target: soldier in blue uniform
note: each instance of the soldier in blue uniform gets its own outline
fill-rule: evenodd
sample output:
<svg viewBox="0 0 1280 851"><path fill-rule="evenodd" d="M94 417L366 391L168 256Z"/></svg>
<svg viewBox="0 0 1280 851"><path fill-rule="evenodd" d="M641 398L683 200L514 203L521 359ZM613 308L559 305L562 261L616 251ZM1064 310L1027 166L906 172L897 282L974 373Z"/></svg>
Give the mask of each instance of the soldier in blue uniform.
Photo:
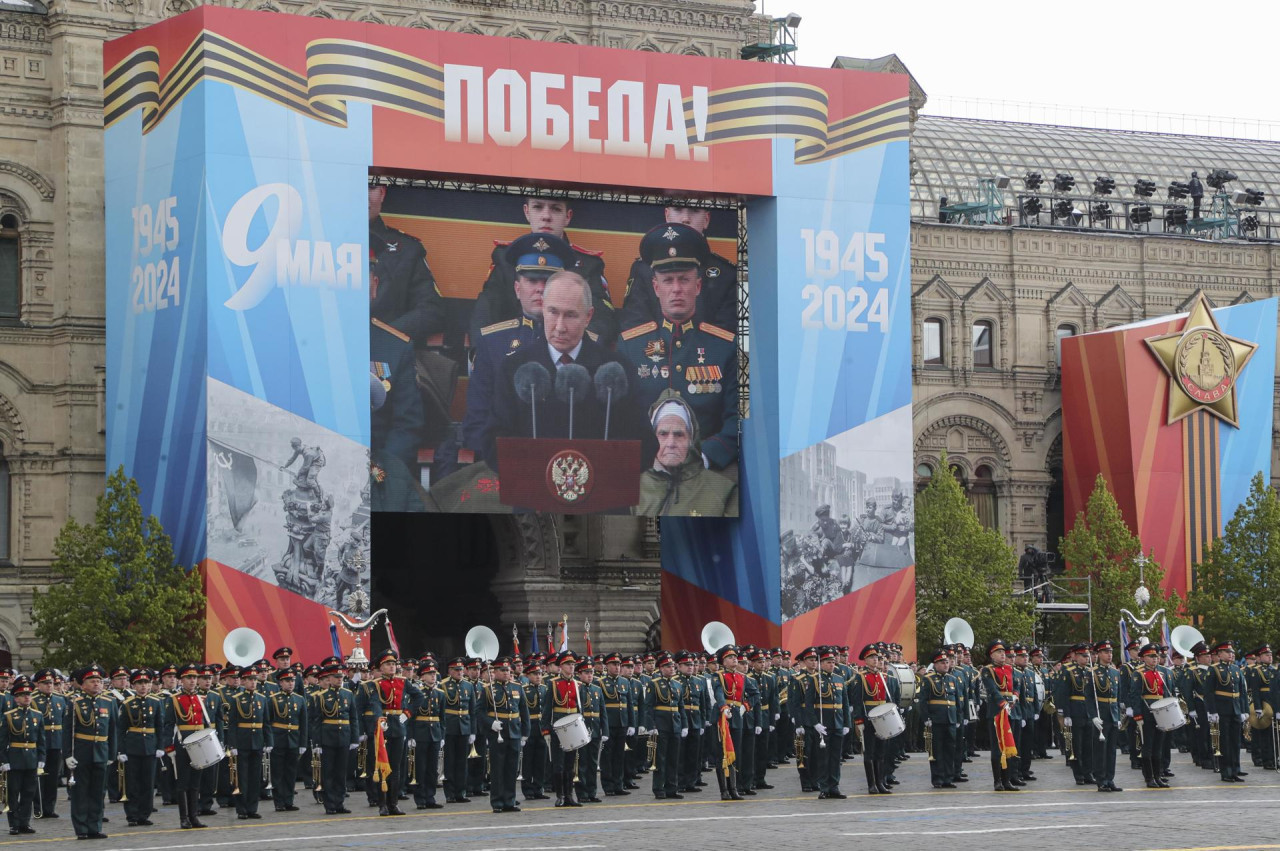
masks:
<svg viewBox="0 0 1280 851"><path fill-rule="evenodd" d="M434 660L429 658L421 661L418 666L419 692L412 706L408 728L409 746L415 750L415 772L417 784L414 794L417 809L438 809L444 806L435 799L439 782L438 771L440 751L444 741L444 725L445 693L437 684L438 671Z"/></svg>
<svg viewBox="0 0 1280 851"><path fill-rule="evenodd" d="M932 669L924 671L920 677L920 686L915 697L918 709L931 738L931 753L929 759L931 781L934 788L956 788L955 779L958 769L955 759L955 738L959 728L955 681L949 675L951 661L946 649L938 649L930 658Z"/></svg>
<svg viewBox="0 0 1280 851"><path fill-rule="evenodd" d="M372 184L369 188L370 316L408 336L416 346L425 345L429 336L444 330L446 315L444 301L428 265L425 248L419 240L387 225L380 216L387 190L385 186Z"/></svg>
<svg viewBox="0 0 1280 851"><path fill-rule="evenodd" d="M521 812L516 800L516 786L522 740L530 725L530 718L524 696L524 686L510 681L511 659L506 655L494 660L492 682L485 685L480 696L482 727L489 740L490 772L490 803L494 813Z"/></svg>
<svg viewBox="0 0 1280 851"><path fill-rule="evenodd" d="M58 782L63 770L63 731L67 706L66 698L55 691L55 683L60 678L54 669L47 668L37 671L33 679L36 691L31 704L42 716L45 731L46 771L36 779L40 787L39 809L41 818L59 818L56 811Z"/></svg>
<svg viewBox="0 0 1280 851"><path fill-rule="evenodd" d="M33 686L28 679L20 676L15 679L10 689L10 706L0 718L0 772L7 772L8 796L6 803L10 835L34 834L35 830L29 827L38 792L36 774L46 766L46 755L44 721L42 714L31 706Z"/></svg>
<svg viewBox="0 0 1280 851"><path fill-rule="evenodd" d="M722 328L732 329L737 327L736 265L731 261L708 250L704 264L703 287L697 298L696 317ZM649 321L660 321L662 317L661 308L655 295L653 285L653 270L642 257L632 263L623 305L619 313L622 328L628 328ZM703 236L711 220L711 210L684 206L675 207L669 206L664 209L665 223L691 227Z"/></svg>
<svg viewBox="0 0 1280 851"><path fill-rule="evenodd" d="M396 511L422 510L414 491L417 455L425 424L424 408L417 384L413 346L409 335L375 318L370 327L370 369L372 377L381 382L386 398L371 411L371 495L373 510Z"/></svg>
<svg viewBox="0 0 1280 851"><path fill-rule="evenodd" d="M1119 725L1123 717L1120 707L1120 692L1123 682L1119 671L1112 666L1114 648L1111 641L1103 640L1096 643L1093 647L1097 664L1092 672L1088 695L1094 699L1085 701L1094 718L1093 725L1100 735L1088 735L1091 745L1096 750L1093 761L1095 781L1100 792L1119 792L1124 790L1115 784L1116 755L1119 733Z"/></svg>
<svg viewBox="0 0 1280 851"><path fill-rule="evenodd" d="M72 823L78 838L103 838L107 835L102 832L104 798L106 793L107 766L114 762L118 753L117 726L117 702L102 693L104 670L95 664L80 670L75 678L81 685L81 693L70 698L63 738L67 745L64 760L76 782L69 790Z"/></svg>
<svg viewBox="0 0 1280 851"><path fill-rule="evenodd" d="M299 761L307 748L308 738L307 720L308 710L306 698L296 691L296 674L291 670L281 670L275 676L279 690L268 698L268 728L270 745L272 749L271 778L276 812L289 812L299 810L293 801Z"/></svg>
<svg viewBox="0 0 1280 851"><path fill-rule="evenodd" d="M596 309L589 326L596 340L610 348L618 336L618 322L604 275L605 265L600 254L573 244L565 232L574 212L570 201L560 198L531 196L525 199L523 213L531 228L531 236L554 237L570 247L571 255L566 258L563 268L576 272L588 282ZM484 327L521 316L521 308L513 294L513 282L517 273L506 242L495 241L490 272L476 301L471 315L470 334L473 346Z"/></svg>
<svg viewBox="0 0 1280 851"><path fill-rule="evenodd" d="M663 225L646 234L641 243L641 255L654 271L654 288L663 316L623 330L618 348L634 366L631 379L641 410L648 410L665 389L678 391L696 414L704 461L709 468L720 470L736 463L738 452L738 353L733 331L695 318L696 301L703 284L703 270L709 251L704 236L684 225ZM644 465L650 464L657 447L655 437L646 434Z"/></svg>
<svg viewBox="0 0 1280 851"><path fill-rule="evenodd" d="M164 755L158 744L163 718L164 704L150 695L150 673L144 669L137 669L130 674L130 686L135 690L120 706L117 735L121 745L119 759L125 774L125 788L127 800L123 801L128 826L149 826L154 823L148 818L153 811L155 780L158 761Z"/></svg>

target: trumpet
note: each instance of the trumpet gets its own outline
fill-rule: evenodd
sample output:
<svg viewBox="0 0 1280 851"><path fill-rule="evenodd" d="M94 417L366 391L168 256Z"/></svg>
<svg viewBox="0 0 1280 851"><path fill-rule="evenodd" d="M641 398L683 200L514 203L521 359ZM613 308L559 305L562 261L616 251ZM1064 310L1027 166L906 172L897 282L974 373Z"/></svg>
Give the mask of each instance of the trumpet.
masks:
<svg viewBox="0 0 1280 851"><path fill-rule="evenodd" d="M360 743L357 749L357 762L360 768L359 778L368 778L367 765L368 746L366 741ZM474 745L472 749L474 751Z"/></svg>
<svg viewBox="0 0 1280 851"><path fill-rule="evenodd" d="M119 797L119 801L123 803L128 801L126 787L126 779L124 766L117 762L118 791Z"/></svg>
<svg viewBox="0 0 1280 851"><path fill-rule="evenodd" d="M408 785L413 786L417 785L416 756L416 741L408 747L407 761L408 761Z"/></svg>
<svg viewBox="0 0 1280 851"><path fill-rule="evenodd" d="M230 794L235 795L241 794L238 783L239 779L238 764L238 758L236 754L232 753L229 758L229 778L232 789Z"/></svg>
<svg viewBox="0 0 1280 851"><path fill-rule="evenodd" d="M925 726L923 735L925 751L929 762L935 761L933 735L931 726Z"/></svg>
<svg viewBox="0 0 1280 851"><path fill-rule="evenodd" d="M8 785L8 772L0 772L0 802L3 802L3 808L0 812L6 813L10 813Z"/></svg>
<svg viewBox="0 0 1280 851"><path fill-rule="evenodd" d="M656 758L658 733L654 731L648 734L647 751L647 755L649 759L649 770L656 770Z"/></svg>
<svg viewBox="0 0 1280 851"><path fill-rule="evenodd" d="M321 754L316 751L315 747L311 748L311 766L313 789L317 801L320 801L320 795L323 791L322 782L322 763Z"/></svg>
<svg viewBox="0 0 1280 851"><path fill-rule="evenodd" d="M262 763L262 779L265 791L272 791L272 786L271 753L264 751Z"/></svg>
<svg viewBox="0 0 1280 851"><path fill-rule="evenodd" d="M794 745L796 754L796 760L797 769L802 769L806 768L805 753L805 737L803 733L798 733L795 737Z"/></svg>
<svg viewBox="0 0 1280 851"><path fill-rule="evenodd" d="M1210 721L1210 739L1214 750L1213 755L1216 759L1222 756L1220 749L1220 729L1218 721Z"/></svg>

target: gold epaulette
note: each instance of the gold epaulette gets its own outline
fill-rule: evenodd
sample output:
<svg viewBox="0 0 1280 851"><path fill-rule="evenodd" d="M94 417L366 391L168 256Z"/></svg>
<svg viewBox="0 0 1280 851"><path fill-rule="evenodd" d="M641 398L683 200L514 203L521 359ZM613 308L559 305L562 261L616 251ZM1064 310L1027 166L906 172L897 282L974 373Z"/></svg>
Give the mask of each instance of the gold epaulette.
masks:
<svg viewBox="0 0 1280 851"><path fill-rule="evenodd" d="M379 319L373 318L371 321L373 325L389 333L405 342L411 342L411 337L403 332L398 330Z"/></svg>
<svg viewBox="0 0 1280 851"><path fill-rule="evenodd" d="M624 331L619 335L625 340L629 340L634 338L657 330L657 323L654 321L650 321L643 324Z"/></svg>
<svg viewBox="0 0 1280 851"><path fill-rule="evenodd" d="M508 320L491 324L481 329L481 335L484 336L501 331L518 328L520 324L519 318L513 318Z"/></svg>
<svg viewBox="0 0 1280 851"><path fill-rule="evenodd" d="M699 329L720 338L730 342L734 341L735 335L731 332L709 323L704 322L699 324Z"/></svg>

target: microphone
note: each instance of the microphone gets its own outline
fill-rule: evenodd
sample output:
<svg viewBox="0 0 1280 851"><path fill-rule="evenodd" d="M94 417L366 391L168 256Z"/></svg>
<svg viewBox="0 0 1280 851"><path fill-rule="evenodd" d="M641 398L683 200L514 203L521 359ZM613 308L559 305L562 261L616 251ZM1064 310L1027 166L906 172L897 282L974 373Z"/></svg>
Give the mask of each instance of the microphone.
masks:
<svg viewBox="0 0 1280 851"><path fill-rule="evenodd" d="M516 371L514 377L514 387L519 398L532 406L532 425L533 437L537 438L536 417L536 402L546 398L550 385L550 377L548 372L542 365L535 362L528 362L519 367Z"/></svg>
<svg viewBox="0 0 1280 851"><path fill-rule="evenodd" d="M603 439L608 439L611 404L613 398L622 398L628 391L628 382L627 377L621 364L615 361L604 363L596 372L594 378L595 393L598 401L604 402L606 406L606 413Z"/></svg>
<svg viewBox="0 0 1280 851"><path fill-rule="evenodd" d="M586 368L579 364L573 363L558 368L555 380L555 390L557 398L569 405L569 439L573 439L573 419L575 399L580 398L586 394L591 386L591 377Z"/></svg>
<svg viewBox="0 0 1280 851"><path fill-rule="evenodd" d="M370 371L369 380L369 391L372 411L377 411L385 404L387 396L387 391L379 377Z"/></svg>

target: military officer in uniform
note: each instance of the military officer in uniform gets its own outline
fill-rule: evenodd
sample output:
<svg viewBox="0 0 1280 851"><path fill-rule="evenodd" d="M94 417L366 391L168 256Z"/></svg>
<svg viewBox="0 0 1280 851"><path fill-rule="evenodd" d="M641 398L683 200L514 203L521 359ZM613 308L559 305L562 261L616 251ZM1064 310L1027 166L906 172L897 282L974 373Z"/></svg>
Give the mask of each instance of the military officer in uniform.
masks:
<svg viewBox="0 0 1280 851"><path fill-rule="evenodd" d="M399 662L398 654L388 647L375 657L374 662L381 677L361 684L357 697L357 707L366 721L371 712L376 725L383 725L386 750L392 770L390 776L380 779L388 785L384 796L379 782L367 783L371 804L380 806L380 815L403 815L397 804L403 780L399 768L403 761L409 707L421 700L420 690L415 684L396 674ZM367 751L371 756L365 772L373 779L376 760L376 730L366 723L365 730L369 735Z"/></svg>
<svg viewBox="0 0 1280 851"><path fill-rule="evenodd" d="M520 812L516 797L516 784L519 771L521 743L530 721L522 684L510 682L511 658L503 655L494 661L492 682L483 687L480 697L480 713L482 728L489 739L490 771L490 804L495 813Z"/></svg>
<svg viewBox="0 0 1280 851"><path fill-rule="evenodd" d="M708 250L704 263L703 287L697 298L696 317L722 328L737 328L736 265L729 260ZM654 271L642 257L632 263L624 302L620 312L622 327L627 328L649 321L661 321L662 313L653 286ZM711 211L703 208L685 207L666 207L664 213L666 225L677 224L691 228L704 236L711 219Z"/></svg>
<svg viewBox="0 0 1280 851"><path fill-rule="evenodd" d="M197 692L203 700L209 716L214 720L219 741L226 742L226 696L233 691L227 686L214 686L213 681L221 671L222 665L215 663L200 667L197 679ZM229 778L223 777L229 766L225 757L222 762L201 772L197 816L214 816L218 812L214 807L215 799L219 792L218 782L225 779L228 784L222 791L224 797L229 795ZM169 770L165 770L166 764L162 759L160 776L167 778L171 792L176 779L170 761ZM176 688L164 696L163 701L167 705L169 696L180 690ZM176 681L177 667L173 666ZM161 789L166 787L162 782Z"/></svg>
<svg viewBox="0 0 1280 851"><path fill-rule="evenodd" d="M1017 791L1023 784L1017 780L1011 767L1012 762L1016 757L1016 741L1013 737L1013 728L1020 721L1015 692L1012 666L1005 663L1007 648L1003 641L996 639L987 645L988 664L981 669L982 684L985 694L988 739L990 744L992 774L996 791Z"/></svg>
<svg viewBox="0 0 1280 851"><path fill-rule="evenodd" d="M580 684L580 693L582 697L582 713L591 737L587 745L577 751L579 758L576 785L579 801L586 803L601 803L602 799L598 797L599 758L602 748L610 740L612 731L609 727L603 692L598 684L594 682L594 661L589 657L584 657L576 663L575 671Z"/></svg>
<svg viewBox="0 0 1280 851"><path fill-rule="evenodd" d="M523 693L527 711L530 721L522 752L522 793L525 800L544 800L548 798L544 791L547 775L546 768L549 762L548 738L543 735L542 718L548 697L548 687L543 681L543 664L537 656L531 656L524 669L525 679Z"/></svg>
<svg viewBox="0 0 1280 851"><path fill-rule="evenodd" d="M1120 707L1120 692L1123 682L1120 672L1112 665L1114 649L1111 641L1103 640L1096 643L1093 648L1097 664L1091 673L1088 691L1093 700L1086 700L1086 707L1091 712L1093 726L1101 735L1088 734L1090 745L1095 751L1093 762L1095 781L1100 792L1119 792L1124 790L1115 784L1116 754L1119 735L1119 725L1123 716Z"/></svg>
<svg viewBox="0 0 1280 851"><path fill-rule="evenodd" d="M938 649L931 658L932 668L922 673L916 697L919 713L924 719L924 725L931 738L931 749L929 766L933 788L957 788L954 779L958 769L955 763L955 738L959 727L955 681L948 676L951 661L945 649Z"/></svg>
<svg viewBox="0 0 1280 851"><path fill-rule="evenodd" d="M1278 723L1273 714L1276 707L1274 684L1276 673L1273 663L1273 653L1268 644L1263 644L1253 651L1257 658L1257 664L1248 671L1246 678L1251 706L1254 717L1263 718L1264 707L1271 707L1272 724ZM1254 746L1257 750L1257 763L1267 770L1273 770L1277 767L1272 730L1268 727L1256 732L1254 736Z"/></svg>
<svg viewBox="0 0 1280 851"><path fill-rule="evenodd" d="M276 812L289 812L299 810L293 801L299 762L308 745L308 710L306 698L296 692L296 678L294 671L286 669L275 674L279 690L268 698L268 730L271 749L271 781Z"/></svg>
<svg viewBox="0 0 1280 851"><path fill-rule="evenodd" d="M696 298L702 287L703 265L709 252L704 236L684 225L664 225L649 232L641 241L641 255L654 271L654 286L663 316L623 330L618 348L634 366L632 381L641 410L649 410L664 390L677 390L696 415L705 465L717 471L735 464L738 456L738 354L733 331L695 318ZM645 437L644 465L651 463L657 447L654 435Z"/></svg>
<svg viewBox="0 0 1280 851"><path fill-rule="evenodd" d="M548 699L544 705L542 724L543 733L548 739L551 756L552 779L556 794L555 807L578 807L582 805L574 798L575 789L573 780L578 759L577 751L565 751L561 745L558 731L552 741L555 722L573 714L582 713L585 708L585 696L582 692L580 683L574 676L576 659L572 651L564 651L556 659L561 672L550 681Z"/></svg>
<svg viewBox="0 0 1280 851"><path fill-rule="evenodd" d="M647 689L641 725L656 739L653 763L652 789L655 799L684 798L679 789L679 757L682 738L687 736L689 728L683 701L683 684L676 676L676 663L672 654L663 652L657 660L659 676L651 681Z"/></svg>
<svg viewBox="0 0 1280 851"><path fill-rule="evenodd" d="M130 676L130 685L135 691L120 705L117 736L121 746L118 759L124 771L126 798L123 802L128 826L149 826L153 824L149 817L153 811L156 769L163 752L159 747L159 737L162 726L164 703L150 695L150 673L144 669L135 669Z"/></svg>
<svg viewBox="0 0 1280 851"><path fill-rule="evenodd" d="M352 812L345 807L346 781L349 754L358 747L359 726L353 693L342 686L342 670L340 664L330 663L322 668L320 674L320 689L311 697L307 723L310 747L322 757L321 783L326 814L347 814Z"/></svg>
<svg viewBox="0 0 1280 851"><path fill-rule="evenodd" d="M565 230L574 216L570 201L560 198L532 196L525 199L523 211L531 230L530 236L554 237L569 246L572 253L566 260L564 268L579 273L588 283L596 310L588 327L596 341L610 348L617 338L618 322L604 275L605 267L601 254L573 244ZM480 338L483 327L521 316L521 307L514 295L514 280L518 272L511 260L508 243L495 241L491 269L473 308L470 326L470 335L473 342Z"/></svg>
<svg viewBox="0 0 1280 851"><path fill-rule="evenodd" d="M388 187L372 184L369 188L370 316L409 337L417 347L425 345L429 337L444 330L446 315L444 300L428 265L425 249L419 240L387 225L380 216Z"/></svg>
<svg viewBox="0 0 1280 851"><path fill-rule="evenodd" d="M438 809L444 806L435 800L439 781L438 772L441 750L444 741L445 691L437 685L438 671L434 659L427 658L421 661L417 668L419 692L413 703L411 718L408 724L408 745L415 750L415 772L417 783L414 794L417 809Z"/></svg>
<svg viewBox="0 0 1280 851"><path fill-rule="evenodd" d="M476 702L475 688L464 676L466 657L456 657L449 662L448 675L442 687L444 694L444 773L443 786L446 803L468 803L467 757L470 745L476 740L472 723Z"/></svg>
<svg viewBox="0 0 1280 851"><path fill-rule="evenodd" d="M1089 663L1089 644L1079 643L1071 648L1071 661L1063 665L1055 693L1055 703L1062 718L1064 728L1071 731L1072 746L1069 750L1076 757L1072 767L1077 785L1095 784L1093 760L1095 749L1088 744L1089 731L1093 727L1088 703Z"/></svg>
<svg viewBox="0 0 1280 851"><path fill-rule="evenodd" d="M860 652L858 658L864 669L855 673L849 682L847 698L852 720L862 741L863 759L869 794L891 794L891 789L888 747L889 743L878 738L869 726L869 714L872 709L892 701L888 679L883 671L881 652L877 644L868 644Z"/></svg>
<svg viewBox="0 0 1280 851"><path fill-rule="evenodd" d="M72 823L78 838L105 838L102 828L104 797L106 793L107 767L115 761L118 751L117 728L117 701L102 694L104 670L95 664L80 670L76 678L82 691L70 699L63 738L67 745L64 760L75 781L69 792Z"/></svg>
<svg viewBox="0 0 1280 851"><path fill-rule="evenodd" d="M1249 708L1248 695L1243 676L1235 662L1234 647L1230 641L1222 641L1212 647L1217 660L1206 674L1205 693L1207 714L1210 724L1217 724L1219 728L1219 770L1223 782L1242 782L1247 773L1240 770L1240 747L1242 738L1242 724L1247 721Z"/></svg>
<svg viewBox="0 0 1280 851"><path fill-rule="evenodd" d="M175 777L174 788L180 815L180 826L185 829L206 827L199 819L199 801L203 771L194 767L182 742L192 733L215 727L217 721L205 700L197 691L199 665L187 664L177 668L179 688L166 696L163 719L158 746L167 755L161 760L168 759ZM219 737L225 743L225 737Z"/></svg>
<svg viewBox="0 0 1280 851"><path fill-rule="evenodd" d="M1157 645L1148 643L1139 650L1140 665L1137 678L1133 678L1125 712L1133 719L1134 724L1142 724L1138 736L1141 749L1141 761L1143 774L1148 788L1160 788L1170 786L1162 776L1162 754L1166 733L1157 726L1155 716L1149 711L1152 703L1173 696L1173 688L1166 673L1158 667L1159 651Z"/></svg>
<svg viewBox="0 0 1280 851"><path fill-rule="evenodd" d="M707 721L710 711L710 697L707 691L704 678L694 674L695 655L683 650L674 654L681 688L685 720L689 732L682 735L677 791L686 794L701 792L701 756Z"/></svg>
<svg viewBox="0 0 1280 851"><path fill-rule="evenodd" d="M55 682L58 678L56 671L50 667L37 671L33 679L36 691L31 704L42 716L45 732L46 772L36 778L40 788L39 810L41 818L50 819L60 817L56 810L59 780L63 772L64 729L67 704L66 698L55 689Z"/></svg>
<svg viewBox="0 0 1280 851"><path fill-rule="evenodd" d="M43 715L31 706L33 687L27 677L15 678L10 689L10 706L0 718L0 772L7 773L8 793L6 804L10 835L34 834L35 830L29 826L38 794L37 773L45 767L47 754Z"/></svg>
<svg viewBox="0 0 1280 851"><path fill-rule="evenodd" d="M262 818L258 811L262 772L263 754L272 747L263 729L267 726L268 710L267 698L258 692L258 679L251 671L242 668L241 675L242 690L230 697L228 704L227 750L229 755L237 759L239 796L233 792L238 819L245 820Z"/></svg>
<svg viewBox="0 0 1280 851"><path fill-rule="evenodd" d="M600 780L605 796L624 796L630 794L624 787L624 752L628 737L635 734L636 721L631 714L630 682L620 676L622 659L618 653L611 653L604 656L605 673L595 684L599 687L604 697L604 711L611 734L601 753Z"/></svg>
<svg viewBox="0 0 1280 851"><path fill-rule="evenodd" d="M755 682L758 695L758 705L755 735L754 764L751 790L772 789L773 785L767 782L767 771L770 761L770 735L774 730L780 714L777 679L768 669L769 657L767 651L757 648L751 652L749 660L751 669L750 675Z"/></svg>
<svg viewBox="0 0 1280 851"><path fill-rule="evenodd" d="M886 685L882 674L873 666L850 685L836 670L838 650L834 647L824 646L818 650L819 667L814 677L816 687L810 699L815 700L817 722L813 725L819 737L810 770L812 782L818 791L819 799L843 799L847 797L839 788L844 737L850 733L850 718L866 720L865 709L886 702L874 699L876 694L886 695ZM860 699L863 710L860 716L849 711L854 699ZM875 739L874 733L864 726L866 740ZM875 749L875 756L883 764L884 752ZM869 655L861 657L869 662L873 658ZM887 743L877 740L882 749ZM881 787L887 793L888 787Z"/></svg>
<svg viewBox="0 0 1280 851"><path fill-rule="evenodd" d="M408 334L375 318L369 330L371 378L380 382L385 392L381 404L374 404L370 417L371 441L371 499L373 510L396 511L422 510L414 491L418 449L423 437L425 417L421 394L417 385L413 344Z"/></svg>
<svg viewBox="0 0 1280 851"><path fill-rule="evenodd" d="M716 660L720 669L712 676L713 704L712 718L717 729L713 735L716 746L713 767L720 783L722 799L742 800L739 786L739 774L747 769L736 762L743 752L744 716L755 695L755 683L739 671L739 657L737 648L727 644L716 652ZM726 731L735 756L734 763L725 765L729 746L725 741Z"/></svg>

